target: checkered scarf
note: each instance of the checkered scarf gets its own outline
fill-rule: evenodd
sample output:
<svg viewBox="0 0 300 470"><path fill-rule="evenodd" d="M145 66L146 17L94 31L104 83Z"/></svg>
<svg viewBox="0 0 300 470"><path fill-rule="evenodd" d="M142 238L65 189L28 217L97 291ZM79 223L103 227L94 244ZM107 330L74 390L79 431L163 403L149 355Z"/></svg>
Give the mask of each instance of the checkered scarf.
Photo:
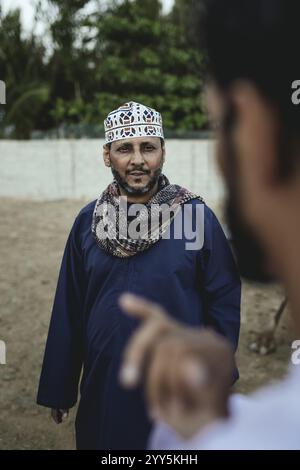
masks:
<svg viewBox="0 0 300 470"><path fill-rule="evenodd" d="M117 182L114 180L100 196L95 205L92 223L92 233L98 245L108 253L119 258L125 258L133 256L148 249L159 240L169 227L183 204L194 199L199 199L203 202L202 198L177 185L172 185L164 175L160 175L158 183L158 191L143 207L135 219L135 226L140 222L141 231L137 239L130 238L128 235L128 227L129 223L127 213L123 206L120 202L121 198ZM106 209L110 204L114 209L113 214ZM154 215L156 223L149 222ZM103 227L105 227L105 237L103 237ZM164 217L167 212L170 216Z"/></svg>

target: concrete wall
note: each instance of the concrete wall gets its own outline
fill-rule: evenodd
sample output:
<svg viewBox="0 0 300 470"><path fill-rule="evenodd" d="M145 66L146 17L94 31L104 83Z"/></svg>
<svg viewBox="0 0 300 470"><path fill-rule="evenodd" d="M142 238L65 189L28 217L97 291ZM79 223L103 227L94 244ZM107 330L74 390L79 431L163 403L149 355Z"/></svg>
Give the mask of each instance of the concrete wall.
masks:
<svg viewBox="0 0 300 470"><path fill-rule="evenodd" d="M44 200L52 200L64 198L75 198L94 199L108 185L112 178L110 170L104 166L102 158L102 149L103 141L96 139L88 139L70 140L48 140L18 141L0 140L0 196ZM216 170L213 147L213 142L202 140L168 140L167 145L167 154L164 172L169 178L171 182L179 184L203 196L208 203L214 205L219 203L223 196L223 187Z"/></svg>

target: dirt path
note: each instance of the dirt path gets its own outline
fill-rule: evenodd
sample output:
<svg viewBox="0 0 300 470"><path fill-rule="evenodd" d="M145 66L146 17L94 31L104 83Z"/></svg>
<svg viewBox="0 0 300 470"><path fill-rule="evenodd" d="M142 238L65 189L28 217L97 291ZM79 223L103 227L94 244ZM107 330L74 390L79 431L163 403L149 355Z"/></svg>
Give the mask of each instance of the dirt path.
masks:
<svg viewBox="0 0 300 470"><path fill-rule="evenodd" d="M74 425L74 410L67 424L57 426L49 419L49 410L35 405L35 397L52 304L63 248L74 217L85 203L81 201L32 202L1 199L0 214L1 219L0 250L1 267L0 276L0 296L1 300L0 321L0 339L7 343L7 365L0 365L0 449L74 449L73 429ZM290 352L290 342L284 321L280 327L278 337L279 344L275 354L264 357L257 356L249 352L247 347L253 330L258 331L265 325L267 316L277 308L282 296L281 290L277 285L264 288L244 284L243 291L242 328L238 357L241 378L235 390L247 393L262 384L281 377L286 368Z"/></svg>

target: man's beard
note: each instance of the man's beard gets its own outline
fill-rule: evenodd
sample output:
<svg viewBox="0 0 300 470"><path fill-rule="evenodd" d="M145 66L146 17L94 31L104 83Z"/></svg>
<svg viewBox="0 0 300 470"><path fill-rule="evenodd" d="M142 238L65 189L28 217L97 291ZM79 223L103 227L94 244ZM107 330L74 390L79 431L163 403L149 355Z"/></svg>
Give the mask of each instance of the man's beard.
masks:
<svg viewBox="0 0 300 470"><path fill-rule="evenodd" d="M127 195L136 196L144 195L148 193L154 188L157 183L162 172L162 167L161 167L154 171L153 175L146 186L142 188L135 188L129 185L127 182L119 173L115 168L111 167L112 175L113 173L114 178L118 184L124 191ZM143 170L139 169L139 171L145 171Z"/></svg>
<svg viewBox="0 0 300 470"><path fill-rule="evenodd" d="M242 277L253 282L268 283L274 282L276 280L274 275L268 270L266 256L260 242L249 226L245 223L236 206L236 198L229 194L226 203L226 217L229 230L231 234L234 251L236 255L240 273Z"/></svg>
<svg viewBox="0 0 300 470"><path fill-rule="evenodd" d="M232 239L232 243L237 260L241 276L248 280L263 283L270 283L276 281L275 277L268 268L268 263L266 254L258 238L246 222L238 205L239 197L236 189L237 173L237 162L236 153L230 137L225 137L225 149L223 149L226 165L226 183L228 194L226 202L226 215L228 226Z"/></svg>

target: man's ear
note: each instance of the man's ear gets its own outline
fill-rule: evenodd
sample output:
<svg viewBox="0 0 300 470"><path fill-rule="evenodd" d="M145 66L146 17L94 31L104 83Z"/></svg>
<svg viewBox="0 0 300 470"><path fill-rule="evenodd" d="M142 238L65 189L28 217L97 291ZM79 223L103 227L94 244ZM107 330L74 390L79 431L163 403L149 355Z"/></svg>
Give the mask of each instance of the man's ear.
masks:
<svg viewBox="0 0 300 470"><path fill-rule="evenodd" d="M277 142L276 138L279 124L277 111L271 103L261 94L257 88L247 81L240 81L233 85L230 91L230 95L235 111L235 123L233 136L239 156L239 164L243 169L244 174L248 174L248 179L258 184L262 184L266 186L274 183L277 166ZM253 184L253 189L255 192L255 185Z"/></svg>
<svg viewBox="0 0 300 470"><path fill-rule="evenodd" d="M110 151L108 146L106 145L104 145L103 148L103 158L105 166L110 167L111 167L110 155Z"/></svg>
<svg viewBox="0 0 300 470"><path fill-rule="evenodd" d="M163 163L165 163L166 152L165 143L163 143L162 147L162 151Z"/></svg>

